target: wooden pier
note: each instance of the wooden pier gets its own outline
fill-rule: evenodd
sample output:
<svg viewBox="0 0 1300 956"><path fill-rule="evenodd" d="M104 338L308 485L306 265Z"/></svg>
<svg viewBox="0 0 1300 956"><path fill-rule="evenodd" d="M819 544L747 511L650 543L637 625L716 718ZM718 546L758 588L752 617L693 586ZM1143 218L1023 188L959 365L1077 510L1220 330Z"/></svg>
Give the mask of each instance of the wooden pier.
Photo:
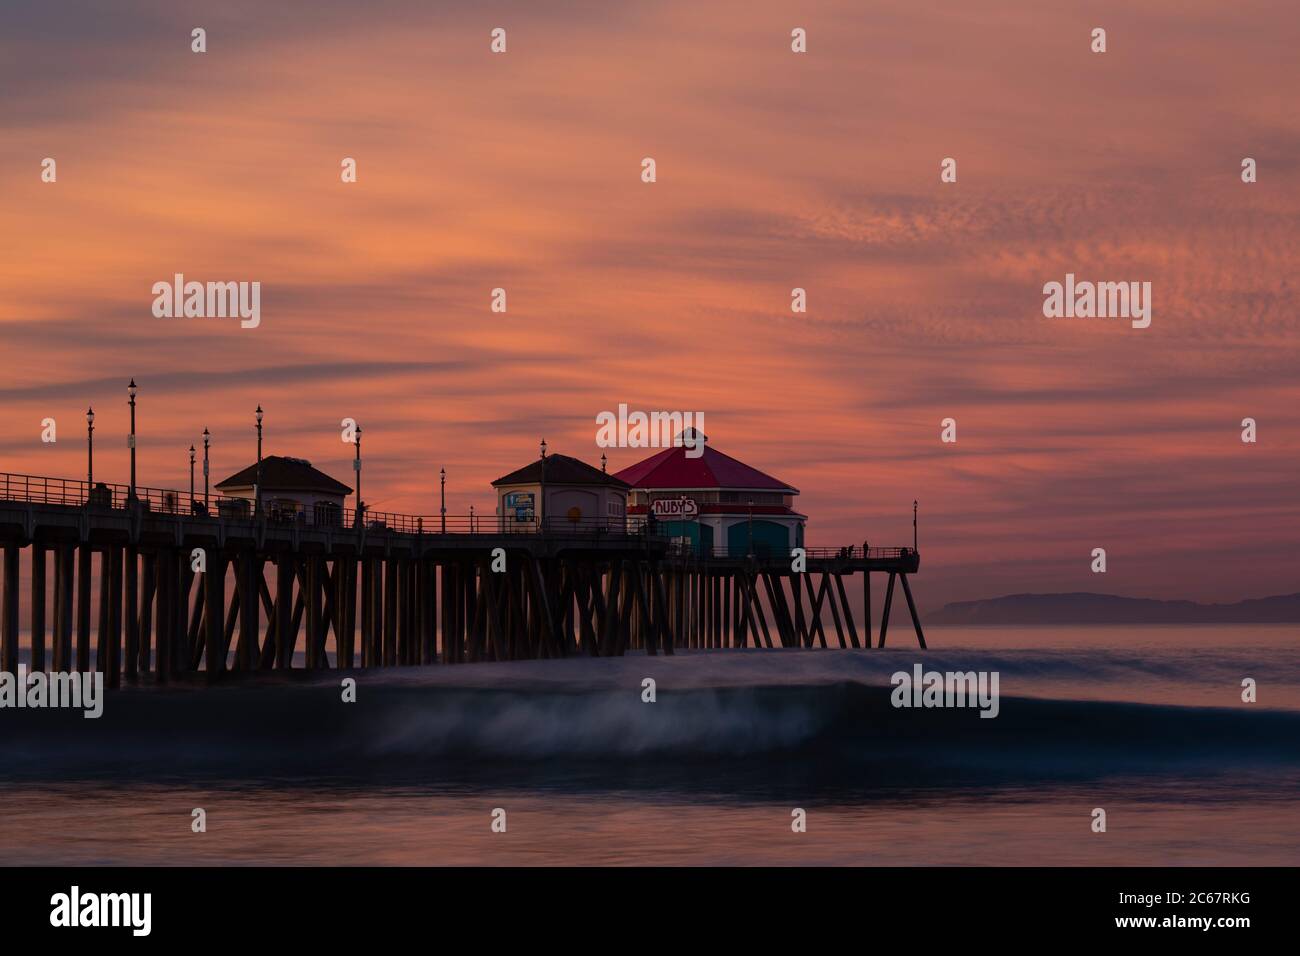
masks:
<svg viewBox="0 0 1300 956"><path fill-rule="evenodd" d="M29 608L32 669L103 671L110 687L148 675L160 681L201 672L211 681L231 671L390 667L576 656L672 653L679 648L872 647L871 572L888 575L877 646L884 647L896 583L901 586L919 645L926 646L907 577L919 570L919 552L905 548L806 549L806 570L794 572L790 556L703 555L676 550L668 538L605 524L504 533L490 516L473 519L342 513L331 526L277 520L274 515L208 516L182 493L77 482L0 474L0 546L3 552L0 670L16 672L22 609ZM860 633L848 598L853 575L861 573L866 617ZM24 554L29 588L21 587Z"/></svg>

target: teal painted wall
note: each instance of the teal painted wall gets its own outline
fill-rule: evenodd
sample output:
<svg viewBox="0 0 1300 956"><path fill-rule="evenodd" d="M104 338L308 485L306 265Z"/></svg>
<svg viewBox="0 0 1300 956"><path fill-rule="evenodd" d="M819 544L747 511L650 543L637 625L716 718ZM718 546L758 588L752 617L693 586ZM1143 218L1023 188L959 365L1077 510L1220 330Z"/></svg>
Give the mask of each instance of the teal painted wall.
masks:
<svg viewBox="0 0 1300 956"><path fill-rule="evenodd" d="M752 523L753 547L754 553L761 557L779 557L788 555L790 547L788 530L786 526L762 519L755 519ZM728 528L728 554L732 557L743 557L748 553L750 536L750 521L741 521Z"/></svg>
<svg viewBox="0 0 1300 956"><path fill-rule="evenodd" d="M714 529L708 525L703 525L695 521L662 521L658 523L659 533L673 537L688 537L691 542L691 546L697 554L711 553L714 546Z"/></svg>
<svg viewBox="0 0 1300 956"><path fill-rule="evenodd" d="M700 543L699 523L692 521L657 521L658 529L657 533L673 537L690 537L692 548L698 551Z"/></svg>

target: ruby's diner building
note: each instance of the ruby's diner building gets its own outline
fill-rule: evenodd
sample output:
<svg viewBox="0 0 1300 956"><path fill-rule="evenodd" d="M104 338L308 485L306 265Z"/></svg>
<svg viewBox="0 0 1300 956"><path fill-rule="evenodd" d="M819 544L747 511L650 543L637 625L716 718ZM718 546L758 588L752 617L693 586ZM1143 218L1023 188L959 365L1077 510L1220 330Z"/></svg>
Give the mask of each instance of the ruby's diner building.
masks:
<svg viewBox="0 0 1300 956"><path fill-rule="evenodd" d="M711 447L703 434L703 455L688 458L686 443L681 442L615 474L628 485L628 527L641 527L653 512L657 532L678 539L696 553L742 558L751 554L761 557L787 556L793 547L803 547L806 516L792 509L797 489Z"/></svg>

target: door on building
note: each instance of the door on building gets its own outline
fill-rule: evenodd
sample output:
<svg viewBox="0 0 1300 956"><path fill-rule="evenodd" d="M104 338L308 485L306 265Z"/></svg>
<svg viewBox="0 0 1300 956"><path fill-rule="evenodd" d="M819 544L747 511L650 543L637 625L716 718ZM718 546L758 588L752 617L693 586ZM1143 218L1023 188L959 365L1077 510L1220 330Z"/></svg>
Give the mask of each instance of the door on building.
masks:
<svg viewBox="0 0 1300 956"><path fill-rule="evenodd" d="M759 558L777 558L787 556L789 552L789 534L786 526L768 520L756 519L752 521L753 553ZM751 522L746 520L737 522L728 528L728 556L733 557L744 557L749 553L751 528Z"/></svg>

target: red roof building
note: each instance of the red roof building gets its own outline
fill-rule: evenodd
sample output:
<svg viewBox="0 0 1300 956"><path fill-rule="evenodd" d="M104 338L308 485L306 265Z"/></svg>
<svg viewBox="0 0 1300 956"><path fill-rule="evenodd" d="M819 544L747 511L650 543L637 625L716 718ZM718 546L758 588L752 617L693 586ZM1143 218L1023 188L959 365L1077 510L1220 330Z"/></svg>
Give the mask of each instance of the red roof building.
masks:
<svg viewBox="0 0 1300 956"><path fill-rule="evenodd" d="M792 508L798 489L711 447L703 435L703 453L691 458L687 441L679 443L615 474L632 488L628 494L629 524L634 527L650 519L656 522L658 532L687 539L697 552L743 557L750 554L765 556L788 555L791 548L803 546L806 517Z"/></svg>

